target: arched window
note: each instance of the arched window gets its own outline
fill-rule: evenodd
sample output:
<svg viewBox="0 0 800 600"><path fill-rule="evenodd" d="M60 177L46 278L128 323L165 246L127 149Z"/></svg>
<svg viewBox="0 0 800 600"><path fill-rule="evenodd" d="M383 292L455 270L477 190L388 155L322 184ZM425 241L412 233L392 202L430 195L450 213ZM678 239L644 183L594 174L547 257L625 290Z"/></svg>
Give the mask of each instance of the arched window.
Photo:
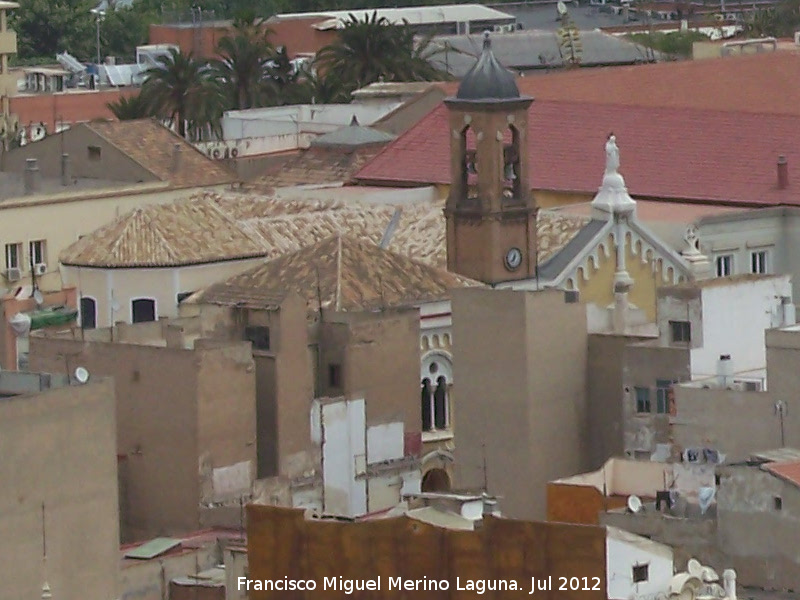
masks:
<svg viewBox="0 0 800 600"><path fill-rule="evenodd" d="M133 323L146 322L155 321L157 317L155 300L147 298L139 298L131 301L131 319Z"/></svg>
<svg viewBox="0 0 800 600"><path fill-rule="evenodd" d="M92 329L96 328L96 316L97 318L96 301L93 297L83 296L80 299L80 321L82 329Z"/></svg>
<svg viewBox="0 0 800 600"><path fill-rule="evenodd" d="M421 385L421 405L422 427L422 431L431 431L433 428L434 414L433 391L431 387L431 382L429 378L423 378Z"/></svg>
<svg viewBox="0 0 800 600"><path fill-rule="evenodd" d="M460 169L456 176L455 180L460 187L458 191L460 197L477 197L477 193L476 189L478 173L477 138L474 131L468 126L461 131L459 142Z"/></svg>
<svg viewBox="0 0 800 600"><path fill-rule="evenodd" d="M504 136L503 156L504 168L503 178L504 182L504 197L508 199L521 199L520 176L520 164L521 156L519 131L512 125L510 125Z"/></svg>
<svg viewBox="0 0 800 600"><path fill-rule="evenodd" d="M421 492L445 492L450 491L451 487L450 477L444 469L434 468L425 473L422 480L421 487Z"/></svg>
<svg viewBox="0 0 800 600"><path fill-rule="evenodd" d="M439 376L437 380L437 385L434 394L434 424L435 428L440 430L447 429L449 425L448 420L447 393L447 382L444 376Z"/></svg>

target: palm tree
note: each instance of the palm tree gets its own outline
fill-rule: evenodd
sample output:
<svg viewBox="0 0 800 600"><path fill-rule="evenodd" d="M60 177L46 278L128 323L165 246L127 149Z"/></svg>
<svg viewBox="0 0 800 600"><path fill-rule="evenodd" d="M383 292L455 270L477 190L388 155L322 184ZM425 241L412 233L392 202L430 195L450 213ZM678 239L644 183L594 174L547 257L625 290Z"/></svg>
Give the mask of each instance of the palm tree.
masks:
<svg viewBox="0 0 800 600"><path fill-rule="evenodd" d="M234 21L232 32L221 39L216 47L221 59L213 63L214 70L230 96L228 106L235 109L245 109L267 105L272 92L265 78L270 61L275 57L275 51L269 40L269 31L263 25L263 20L248 16Z"/></svg>
<svg viewBox="0 0 800 600"><path fill-rule="evenodd" d="M312 69L305 69L301 72L297 87L297 92L298 102L303 103L317 103L322 104L349 103L351 99L350 93L335 72L324 74L317 72Z"/></svg>
<svg viewBox="0 0 800 600"><path fill-rule="evenodd" d="M141 93L129 96L121 96L118 100L105 104L111 110L115 117L121 121L145 118L151 116L147 104L141 94Z"/></svg>
<svg viewBox="0 0 800 600"><path fill-rule="evenodd" d="M427 60L439 50L433 50L429 38L418 45L408 24L393 25L384 17L378 18L376 10L371 16L362 21L352 14L339 32L339 40L319 50L315 62L318 70L324 74L335 73L350 91L381 80L392 81L415 81L445 78L445 74L432 66Z"/></svg>
<svg viewBox="0 0 800 600"><path fill-rule="evenodd" d="M159 65L148 70L141 94L150 113L166 120L171 124L177 126L178 133L185 139L189 133L193 139L199 138L203 131L210 129L218 131L224 103L224 93L214 71L192 57L175 49L170 49L169 55L159 57Z"/></svg>

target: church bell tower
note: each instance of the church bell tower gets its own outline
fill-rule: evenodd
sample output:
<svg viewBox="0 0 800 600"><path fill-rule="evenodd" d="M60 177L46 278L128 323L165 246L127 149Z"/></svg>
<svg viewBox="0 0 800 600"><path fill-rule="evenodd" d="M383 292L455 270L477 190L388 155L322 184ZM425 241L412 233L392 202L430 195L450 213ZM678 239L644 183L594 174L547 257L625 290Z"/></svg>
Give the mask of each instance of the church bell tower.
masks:
<svg viewBox="0 0 800 600"><path fill-rule="evenodd" d="M450 271L490 284L535 278L536 272L536 205L530 191L527 155L528 109L534 98L521 96L513 74L500 64L491 50L491 42L488 32L484 34L483 50L478 61L463 79L455 96L444 100L448 108L451 140L451 184L445 210L447 234L447 264Z"/></svg>

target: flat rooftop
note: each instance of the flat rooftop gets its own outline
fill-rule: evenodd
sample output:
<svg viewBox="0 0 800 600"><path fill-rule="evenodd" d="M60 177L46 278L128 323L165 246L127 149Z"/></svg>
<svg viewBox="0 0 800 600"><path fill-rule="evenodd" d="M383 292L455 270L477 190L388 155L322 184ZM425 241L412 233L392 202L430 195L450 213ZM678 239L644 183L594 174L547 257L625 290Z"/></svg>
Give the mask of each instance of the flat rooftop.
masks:
<svg viewBox="0 0 800 600"><path fill-rule="evenodd" d="M73 385L81 385L77 381L66 375L62 374L56 374L29 372L12 371L0 371L0 399L32 394Z"/></svg>

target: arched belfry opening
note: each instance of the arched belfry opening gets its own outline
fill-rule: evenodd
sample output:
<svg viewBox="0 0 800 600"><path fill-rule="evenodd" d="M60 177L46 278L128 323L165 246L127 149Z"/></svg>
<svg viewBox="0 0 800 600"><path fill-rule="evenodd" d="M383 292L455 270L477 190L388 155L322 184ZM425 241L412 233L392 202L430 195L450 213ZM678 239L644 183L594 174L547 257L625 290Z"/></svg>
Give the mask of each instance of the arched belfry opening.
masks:
<svg viewBox="0 0 800 600"><path fill-rule="evenodd" d="M536 206L530 191L527 156L528 110L534 99L520 94L514 74L501 65L492 52L490 36L486 32L483 50L477 62L463 79L455 96L445 99L448 108L451 133L451 184L446 207L448 270L488 283L529 279L535 277L536 247Z"/></svg>

